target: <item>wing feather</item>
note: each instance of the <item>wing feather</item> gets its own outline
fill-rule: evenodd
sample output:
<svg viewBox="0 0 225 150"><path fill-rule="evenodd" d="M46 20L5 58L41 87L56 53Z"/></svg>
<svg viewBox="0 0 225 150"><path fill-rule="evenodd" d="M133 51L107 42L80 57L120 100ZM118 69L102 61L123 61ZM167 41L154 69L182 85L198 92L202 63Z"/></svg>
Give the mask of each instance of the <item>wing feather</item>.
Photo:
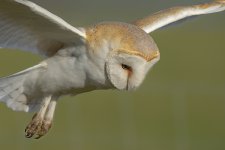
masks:
<svg viewBox="0 0 225 150"><path fill-rule="evenodd" d="M194 16L213 13L219 12L225 10L225 0L218 0L210 3L201 4L197 5L189 6L185 6L175 7L160 11L154 14L139 20L135 21L134 24L138 26L148 33L152 32L160 28L177 21Z"/></svg>
<svg viewBox="0 0 225 150"><path fill-rule="evenodd" d="M65 45L73 43L77 43L83 41L86 37L85 33L69 24L62 19L43 8L39 6L34 3L27 0L1 0L0 3L0 47L5 48L11 48L23 50L33 52L37 54L40 54L48 56L53 54Z"/></svg>

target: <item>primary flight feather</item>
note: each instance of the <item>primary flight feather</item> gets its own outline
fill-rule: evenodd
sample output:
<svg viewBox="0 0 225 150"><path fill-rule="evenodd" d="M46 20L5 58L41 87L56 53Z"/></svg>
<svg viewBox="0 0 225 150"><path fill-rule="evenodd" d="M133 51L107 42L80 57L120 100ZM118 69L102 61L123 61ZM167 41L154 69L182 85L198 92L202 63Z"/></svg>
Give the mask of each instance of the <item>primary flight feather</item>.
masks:
<svg viewBox="0 0 225 150"><path fill-rule="evenodd" d="M162 27L185 18L192 16L219 12L225 10L225 0L219 0L199 5L176 7L161 11L142 19L134 21L132 24L119 22L103 22L92 26L80 28L75 28L62 19L30 1L26 0L0 0L0 48L6 48L17 49L32 52L43 56L45 59L37 65L10 76L6 77L0 79L0 101L4 102L9 107L16 111L36 112L32 120L26 128L26 138L34 137L39 138L46 134L51 127L57 100L64 95L76 95L85 92L100 89L108 89L133 90L140 86L149 70L160 58L160 54L157 46L154 41L148 34Z"/></svg>

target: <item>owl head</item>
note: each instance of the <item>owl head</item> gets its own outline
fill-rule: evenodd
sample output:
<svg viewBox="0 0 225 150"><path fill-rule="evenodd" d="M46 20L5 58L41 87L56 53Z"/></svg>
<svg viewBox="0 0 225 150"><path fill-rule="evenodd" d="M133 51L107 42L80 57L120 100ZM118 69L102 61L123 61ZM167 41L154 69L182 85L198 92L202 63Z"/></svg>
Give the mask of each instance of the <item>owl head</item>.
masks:
<svg viewBox="0 0 225 150"><path fill-rule="evenodd" d="M158 48L153 39L145 32L141 29L136 26L124 23L112 22L106 22L104 23L98 24L90 28L87 33L88 37L88 42L90 47L101 60L105 60L104 62L104 66L107 78L110 82L116 89L123 90L133 90L140 86L150 68L160 59L160 56Z"/></svg>

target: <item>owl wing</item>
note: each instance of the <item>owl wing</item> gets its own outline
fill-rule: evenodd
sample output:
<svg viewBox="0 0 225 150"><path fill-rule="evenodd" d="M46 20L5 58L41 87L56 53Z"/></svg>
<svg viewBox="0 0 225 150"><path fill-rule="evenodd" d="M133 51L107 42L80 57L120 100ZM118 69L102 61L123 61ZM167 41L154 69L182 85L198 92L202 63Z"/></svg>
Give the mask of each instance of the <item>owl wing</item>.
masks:
<svg viewBox="0 0 225 150"><path fill-rule="evenodd" d="M214 13L218 12L223 11L225 10L225 0L219 0L208 3L190 6L184 6L169 8L170 9L160 11L154 14L142 19L135 21L134 24L138 26L148 33L152 32L160 28L170 24L177 21L193 16L198 16L198 15Z"/></svg>
<svg viewBox="0 0 225 150"><path fill-rule="evenodd" d="M0 3L0 48L9 48L23 50L46 56L50 56L57 52L61 48L69 44L73 43L77 43L82 41L86 38L86 34L80 30L72 26L66 22L62 19L43 8L39 6L34 3L27 0L1 0Z"/></svg>

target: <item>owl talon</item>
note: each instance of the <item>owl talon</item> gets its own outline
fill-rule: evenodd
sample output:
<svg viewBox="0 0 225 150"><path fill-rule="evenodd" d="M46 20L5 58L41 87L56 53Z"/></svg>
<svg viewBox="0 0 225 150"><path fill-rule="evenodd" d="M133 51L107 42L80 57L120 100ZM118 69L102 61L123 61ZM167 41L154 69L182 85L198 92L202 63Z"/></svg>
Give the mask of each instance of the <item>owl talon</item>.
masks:
<svg viewBox="0 0 225 150"><path fill-rule="evenodd" d="M32 137L39 131L42 124L42 120L35 116L36 117L33 117L32 121L28 124L25 130L25 135L27 138L31 138Z"/></svg>
<svg viewBox="0 0 225 150"><path fill-rule="evenodd" d="M32 136L32 134L28 133L27 132L25 136L27 137L25 138L31 138Z"/></svg>
<svg viewBox="0 0 225 150"><path fill-rule="evenodd" d="M46 134L47 134L50 129L52 125L52 123L51 122L43 121L41 126L39 130L38 130L36 134L38 136L36 137L35 138L35 139L39 139L40 138Z"/></svg>
<svg viewBox="0 0 225 150"><path fill-rule="evenodd" d="M35 139L38 139L45 135L50 129L52 125L51 121L50 123L45 121L31 121L31 123L27 126L25 130L25 134L26 138L30 138L34 136L35 135L36 135Z"/></svg>

